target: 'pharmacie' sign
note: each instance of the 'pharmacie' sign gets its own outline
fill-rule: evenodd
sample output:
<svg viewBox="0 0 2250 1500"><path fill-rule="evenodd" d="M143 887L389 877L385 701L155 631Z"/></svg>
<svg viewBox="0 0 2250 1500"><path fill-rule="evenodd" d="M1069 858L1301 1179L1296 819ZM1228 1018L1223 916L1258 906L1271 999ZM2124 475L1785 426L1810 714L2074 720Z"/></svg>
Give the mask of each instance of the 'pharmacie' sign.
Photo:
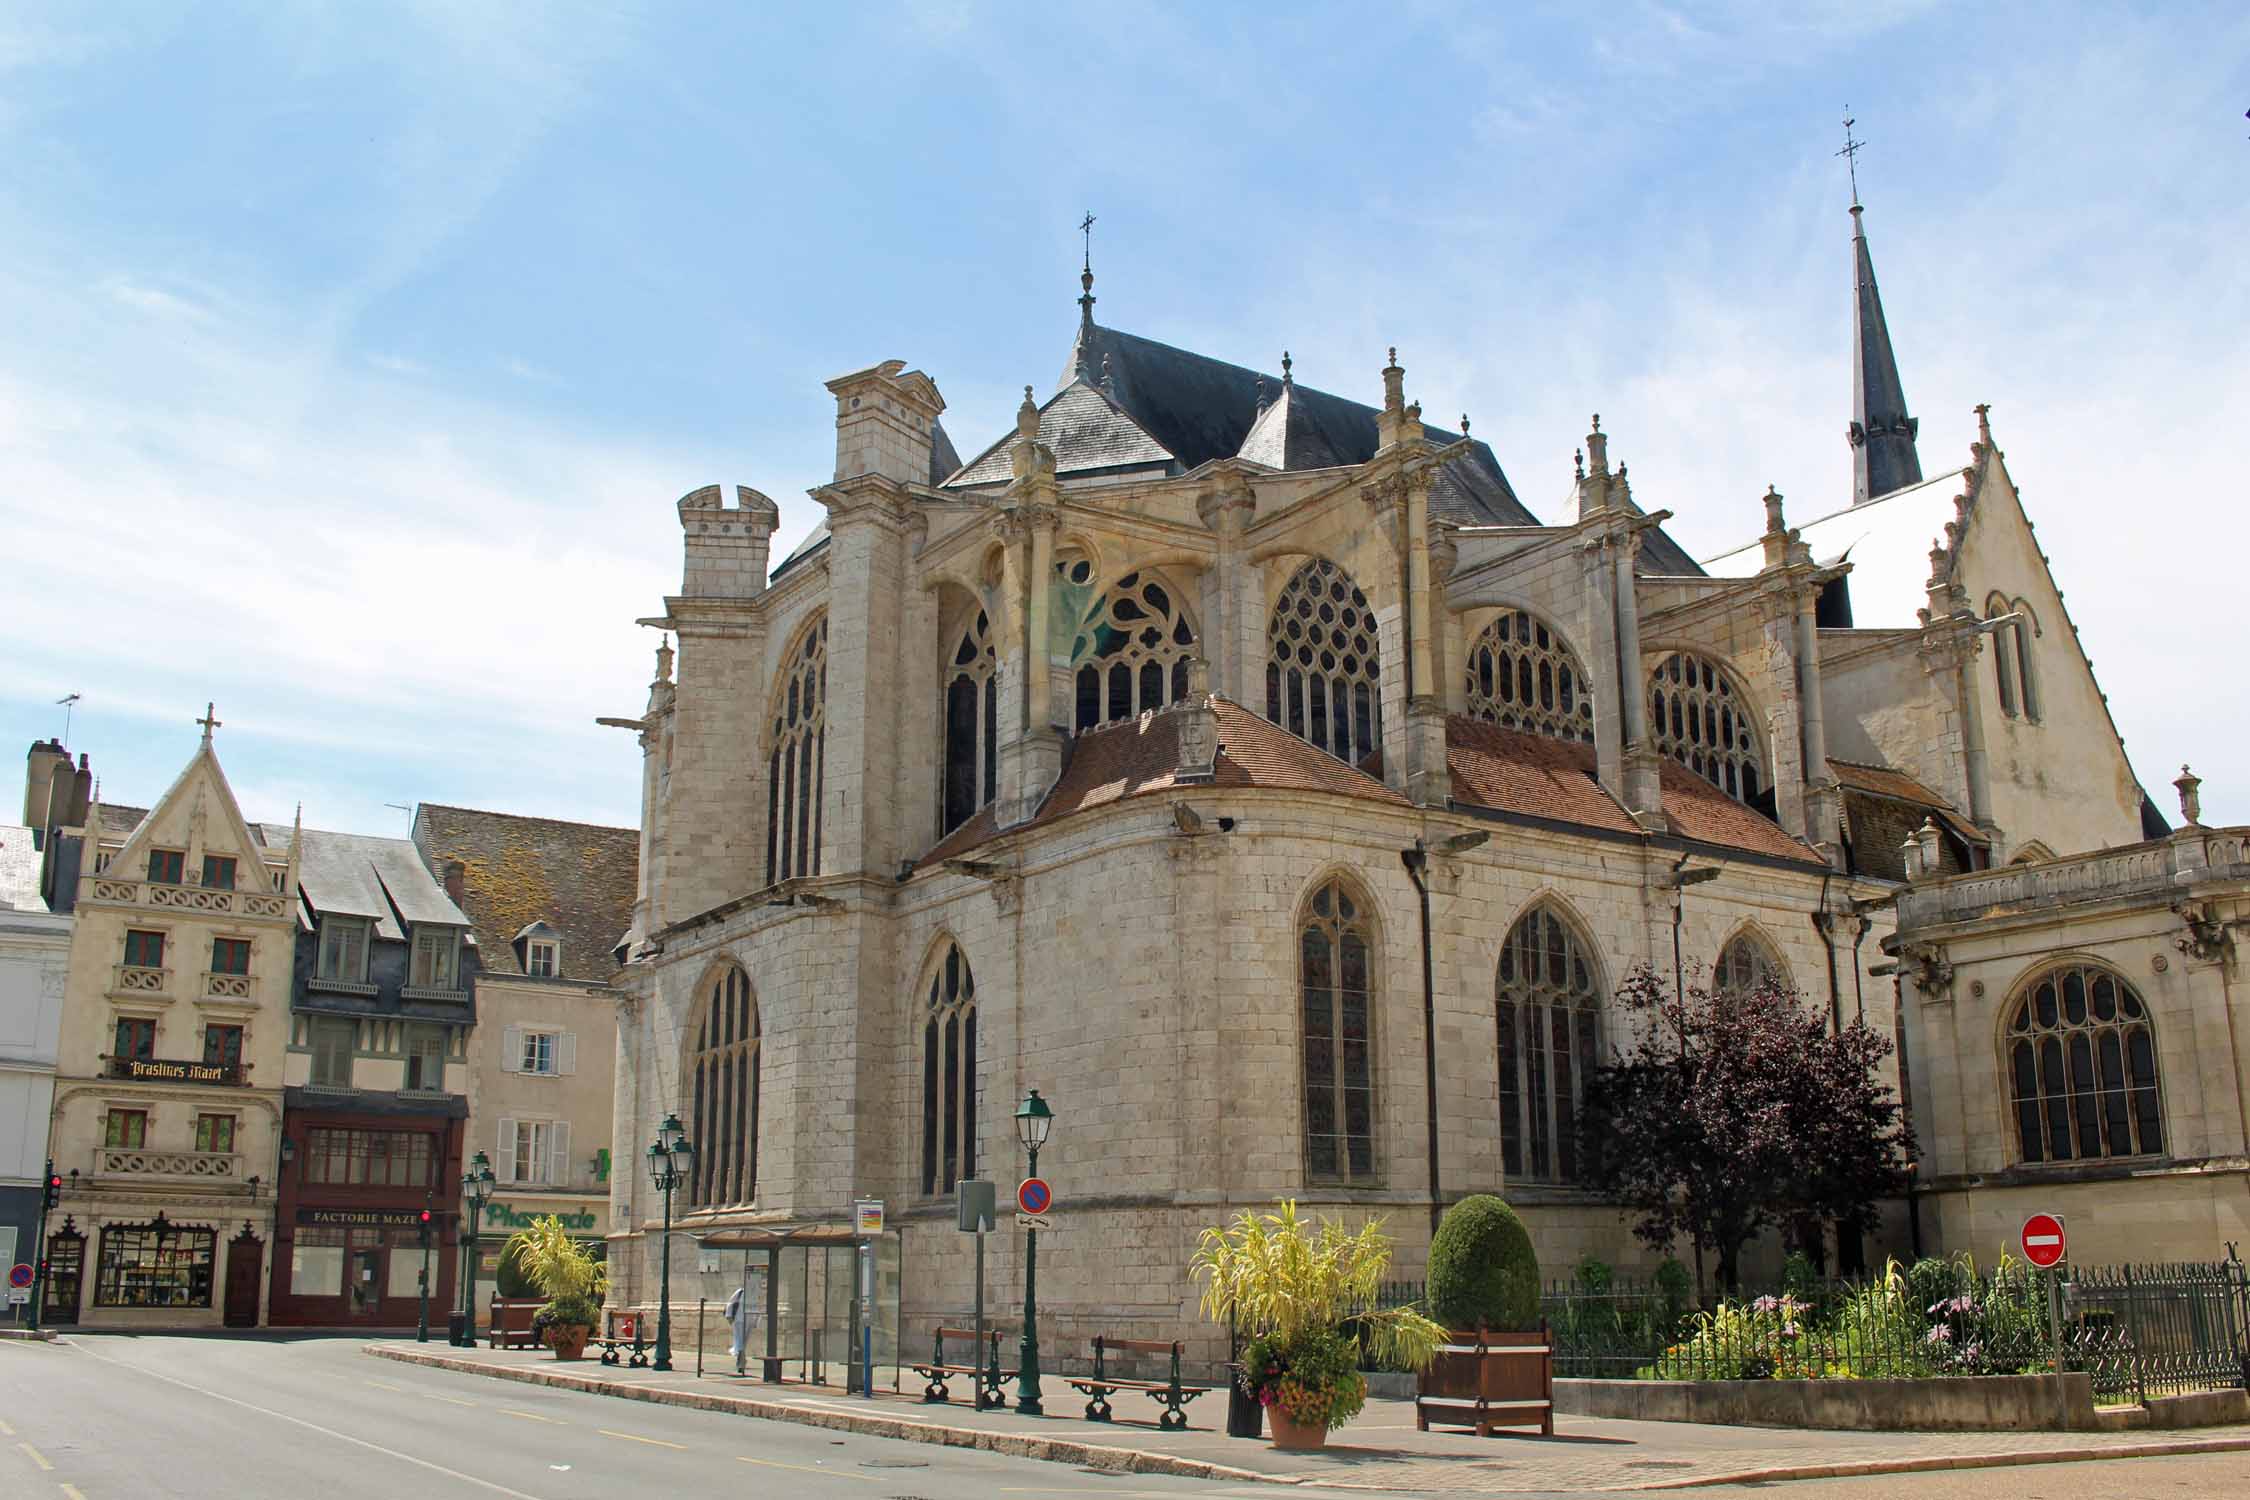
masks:
<svg viewBox="0 0 2250 1500"><path fill-rule="evenodd" d="M597 1216L590 1211L559 1213L537 1210L523 1211L499 1201L491 1201L483 1209L483 1220L496 1227L518 1229L530 1228L538 1219L556 1217L564 1230L576 1232L593 1231L597 1226Z"/></svg>

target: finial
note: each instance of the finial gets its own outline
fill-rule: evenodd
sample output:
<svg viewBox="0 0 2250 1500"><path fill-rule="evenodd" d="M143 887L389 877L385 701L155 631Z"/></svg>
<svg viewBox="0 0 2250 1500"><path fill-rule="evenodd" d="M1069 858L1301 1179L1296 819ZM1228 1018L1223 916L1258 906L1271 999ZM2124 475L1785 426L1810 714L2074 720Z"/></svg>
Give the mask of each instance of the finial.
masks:
<svg viewBox="0 0 2250 1500"><path fill-rule="evenodd" d="M1023 406L1035 406L1033 399L1033 387L1027 384L1023 389Z"/></svg>
<svg viewBox="0 0 2250 1500"><path fill-rule="evenodd" d="M1585 448L1591 470L1597 474L1606 475L1609 470L1607 447L1607 437L1600 428L1599 417L1597 413L1591 419L1591 429L1585 441Z"/></svg>
<svg viewBox="0 0 2250 1500"><path fill-rule="evenodd" d="M1591 428L1593 432L1600 433L1600 421L1598 412L1591 417Z"/></svg>
<svg viewBox="0 0 2250 1500"><path fill-rule="evenodd" d="M1285 349L1281 360L1282 376L1282 382L1285 389L1293 388L1293 362L1290 352Z"/></svg>
<svg viewBox="0 0 2250 1500"><path fill-rule="evenodd" d="M1585 476L1584 459L1584 453L1582 448L1574 451L1574 465L1576 472L1576 476L1579 480L1583 480Z"/></svg>
<svg viewBox="0 0 2250 1500"><path fill-rule="evenodd" d="M1460 428L1463 438L1466 439L1470 436L1471 424L1468 414L1464 412L1460 420Z"/></svg>
<svg viewBox="0 0 2250 1500"><path fill-rule="evenodd" d="M660 644L656 654L656 681L662 683L670 680L674 653L670 646L668 633L660 635Z"/></svg>
<svg viewBox="0 0 2250 1500"><path fill-rule="evenodd" d="M1091 291L1094 280L1090 265L1090 232L1096 218L1088 211L1079 226L1084 239L1081 282L1083 294L1079 300L1082 312L1082 326L1090 327L1092 323L1092 310L1096 300Z"/></svg>
<svg viewBox="0 0 2250 1500"><path fill-rule="evenodd" d="M1026 385L1024 389L1024 396L1018 410L1016 426L1019 441L1026 440L1035 441L1038 434L1039 420L1037 407L1032 397L1032 387Z"/></svg>
<svg viewBox="0 0 2250 1500"><path fill-rule="evenodd" d="M1106 351L1102 358L1100 385L1104 392L1114 394L1110 356Z"/></svg>
<svg viewBox="0 0 2250 1500"><path fill-rule="evenodd" d="M1783 497L1771 483L1763 497L1766 519L1766 527L1769 534L1782 532L1786 529L1784 520Z"/></svg>
<svg viewBox="0 0 2250 1500"><path fill-rule="evenodd" d="M1254 410L1259 413L1263 413L1269 405L1269 400L1265 378L1260 374L1255 380Z"/></svg>
<svg viewBox="0 0 2250 1500"><path fill-rule="evenodd" d="M2190 826L2200 826L2200 807L2199 788L2202 780L2194 775L2187 764L2183 763L2181 775L2173 781L2179 795L2180 806L2184 820Z"/></svg>
<svg viewBox="0 0 2250 1500"><path fill-rule="evenodd" d="M1990 403L1978 403L1973 409L1978 421L1980 443L1989 446L1991 441L1991 435L1989 421Z"/></svg>
<svg viewBox="0 0 2250 1500"><path fill-rule="evenodd" d="M1845 132L1845 146L1834 154L1846 158L1851 185L1852 201L1852 211L1856 213L1861 208L1856 183L1856 153L1867 144L1864 140L1855 140L1851 132L1856 120L1847 113L1843 121Z"/></svg>
<svg viewBox="0 0 2250 1500"><path fill-rule="evenodd" d="M1397 350L1395 346L1390 346L1388 353L1389 362L1388 368L1398 368L1398 363Z"/></svg>
<svg viewBox="0 0 2250 1500"><path fill-rule="evenodd" d="M205 717L195 721L203 727L202 744L205 748L211 746L213 731L222 726L222 722L215 719L214 704L207 701Z"/></svg>

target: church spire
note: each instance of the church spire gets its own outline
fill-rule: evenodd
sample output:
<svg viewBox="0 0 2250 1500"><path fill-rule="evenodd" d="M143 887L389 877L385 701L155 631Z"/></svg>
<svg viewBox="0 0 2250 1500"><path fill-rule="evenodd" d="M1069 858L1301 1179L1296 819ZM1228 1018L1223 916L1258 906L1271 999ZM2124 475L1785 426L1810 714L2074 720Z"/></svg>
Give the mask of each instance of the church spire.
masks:
<svg viewBox="0 0 2250 1500"><path fill-rule="evenodd" d="M1862 503L1922 480L1916 442L1918 423L1908 412L1862 222L1863 208L1856 190L1856 151L1866 144L1851 137L1852 121L1847 118L1845 154L1853 169L1853 248L1855 272L1853 389L1853 418L1847 431L1854 462L1853 503Z"/></svg>

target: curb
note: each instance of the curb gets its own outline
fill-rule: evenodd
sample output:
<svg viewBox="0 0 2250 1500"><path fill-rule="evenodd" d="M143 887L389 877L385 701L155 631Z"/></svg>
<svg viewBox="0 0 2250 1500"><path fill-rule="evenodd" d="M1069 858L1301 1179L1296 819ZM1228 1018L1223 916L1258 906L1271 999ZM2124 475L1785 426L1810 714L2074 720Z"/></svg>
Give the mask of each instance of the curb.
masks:
<svg viewBox="0 0 2250 1500"><path fill-rule="evenodd" d="M0 1328L0 1340L54 1342L58 1341L58 1335L52 1330L33 1330L25 1328Z"/></svg>
<svg viewBox="0 0 2250 1500"><path fill-rule="evenodd" d="M998 1433L979 1429L941 1426L875 1415L815 1410L745 1397L627 1385L556 1370L500 1366L372 1342L361 1347L366 1354L403 1363L594 1394L786 1422L865 1435L995 1452L1003 1455L1078 1465L1110 1472L1287 1485L1305 1482L1296 1476L1278 1476L1195 1459L1066 1439Z"/></svg>
<svg viewBox="0 0 2250 1500"><path fill-rule="evenodd" d="M2250 1451L2250 1437L2159 1442L1989 1454L1954 1455L1758 1469L1725 1474L1656 1481L1634 1487L1641 1490L1672 1490L1824 1478L1845 1478L1955 1470L2030 1466L2120 1459Z"/></svg>

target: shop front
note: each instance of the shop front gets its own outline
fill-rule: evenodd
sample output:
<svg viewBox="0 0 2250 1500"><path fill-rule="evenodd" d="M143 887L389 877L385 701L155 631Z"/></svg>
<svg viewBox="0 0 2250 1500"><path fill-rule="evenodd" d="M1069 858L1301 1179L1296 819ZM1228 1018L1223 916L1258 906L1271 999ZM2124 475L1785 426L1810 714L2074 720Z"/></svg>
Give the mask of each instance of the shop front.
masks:
<svg viewBox="0 0 2250 1500"><path fill-rule="evenodd" d="M279 1326L411 1328L417 1324L426 1283L430 1323L440 1329L456 1304L461 1120L432 1114L292 1111L286 1119L270 1321Z"/></svg>
<svg viewBox="0 0 2250 1500"><path fill-rule="evenodd" d="M475 1303L481 1311L500 1288L499 1268L504 1246L510 1236L551 1215L559 1220L564 1231L601 1261L607 1256L608 1207L606 1201L583 1194L548 1194L502 1190L505 1195L487 1202L481 1214Z"/></svg>

